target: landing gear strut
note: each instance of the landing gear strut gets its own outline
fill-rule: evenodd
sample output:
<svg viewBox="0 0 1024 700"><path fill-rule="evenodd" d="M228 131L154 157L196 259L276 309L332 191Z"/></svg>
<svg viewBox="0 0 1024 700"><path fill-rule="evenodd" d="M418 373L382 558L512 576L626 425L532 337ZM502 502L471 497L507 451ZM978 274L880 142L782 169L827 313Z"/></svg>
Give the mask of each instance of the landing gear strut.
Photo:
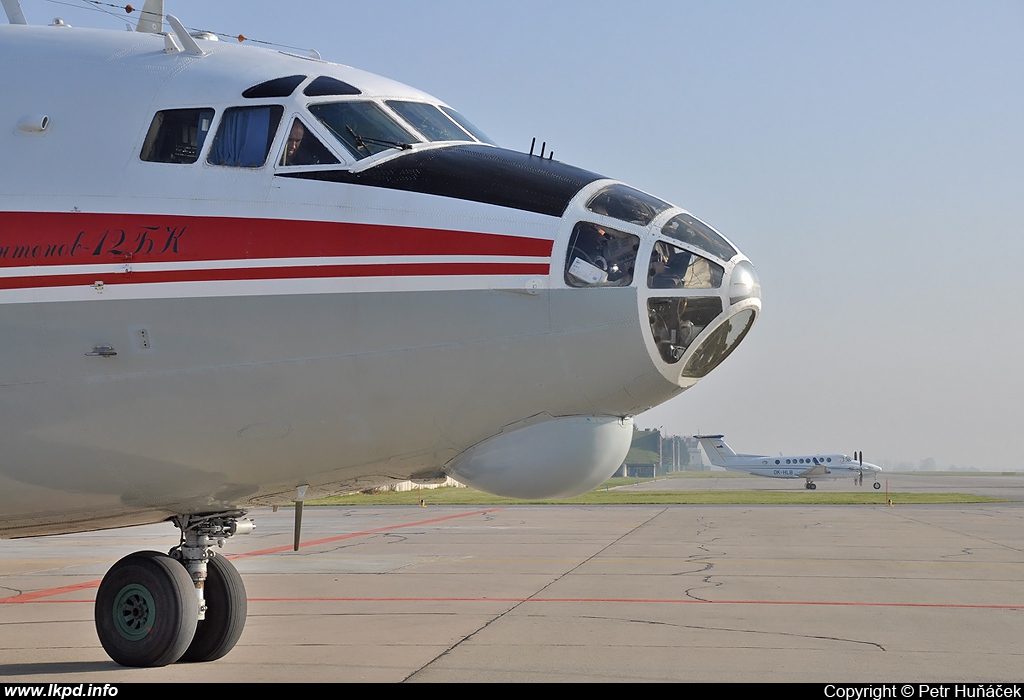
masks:
<svg viewBox="0 0 1024 700"><path fill-rule="evenodd" d="M188 648L178 661L184 662L200 662L216 660L227 654L239 639L244 627L247 611L247 601L243 582L236 568L224 556L215 556L207 562L207 577L205 587L205 596L208 605L204 620L199 620L195 634Z"/></svg>
<svg viewBox="0 0 1024 700"><path fill-rule="evenodd" d="M240 575L229 560L212 552L213 545L222 546L226 537L251 532L253 524L240 512L225 514L175 517L174 522L182 531L182 542L167 555L156 552L138 552L122 558L105 575L98 590L95 607L96 628L101 644L112 659L121 665L136 667L157 667L180 661L211 661L228 654L240 637L246 617L246 595Z"/></svg>

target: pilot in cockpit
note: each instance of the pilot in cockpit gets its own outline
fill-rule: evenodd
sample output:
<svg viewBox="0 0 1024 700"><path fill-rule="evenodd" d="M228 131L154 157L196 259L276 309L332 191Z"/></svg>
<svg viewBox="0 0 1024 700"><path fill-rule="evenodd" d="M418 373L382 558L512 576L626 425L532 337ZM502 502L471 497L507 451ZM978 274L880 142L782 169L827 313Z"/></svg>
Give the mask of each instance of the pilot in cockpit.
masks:
<svg viewBox="0 0 1024 700"><path fill-rule="evenodd" d="M675 248L660 242L656 245L650 261L648 282L651 288L682 288L691 257L689 252Z"/></svg>
<svg viewBox="0 0 1024 700"><path fill-rule="evenodd" d="M303 124L299 119L294 119L283 155L281 164L285 166L328 164L339 162L312 133L308 132Z"/></svg>
<svg viewBox="0 0 1024 700"><path fill-rule="evenodd" d="M297 165L308 164L300 162L301 159L300 152L302 141L305 135L305 129L302 123L297 119L293 122L287 143L282 165Z"/></svg>

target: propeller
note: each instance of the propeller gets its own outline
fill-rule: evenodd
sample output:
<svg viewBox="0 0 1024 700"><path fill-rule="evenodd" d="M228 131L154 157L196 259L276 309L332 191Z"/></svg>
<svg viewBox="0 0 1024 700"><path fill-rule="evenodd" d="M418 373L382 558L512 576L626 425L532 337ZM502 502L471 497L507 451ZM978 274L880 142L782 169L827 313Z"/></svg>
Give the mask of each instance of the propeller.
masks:
<svg viewBox="0 0 1024 700"><path fill-rule="evenodd" d="M869 463L868 466L868 470L871 475L874 482L873 486L877 490L881 488L881 484L879 476L880 467ZM854 452L854 457L857 461L859 466L859 478L863 484L863 477L865 466L863 452L864 451ZM888 492L888 481L886 481L886 488Z"/></svg>

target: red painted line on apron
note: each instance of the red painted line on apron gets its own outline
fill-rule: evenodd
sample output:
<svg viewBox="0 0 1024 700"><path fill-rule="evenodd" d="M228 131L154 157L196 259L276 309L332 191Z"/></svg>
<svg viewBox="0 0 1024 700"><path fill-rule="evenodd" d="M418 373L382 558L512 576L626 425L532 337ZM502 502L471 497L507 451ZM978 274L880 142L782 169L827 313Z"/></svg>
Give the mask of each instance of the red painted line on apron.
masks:
<svg viewBox="0 0 1024 700"><path fill-rule="evenodd" d="M466 517L484 514L498 510L503 508L491 508L483 510L441 517L410 523L388 526L311 541L299 544L303 547L315 546L358 537L401 529L426 525ZM236 554L227 556L228 559L237 559L283 552L293 550L293 544L288 544L277 547L245 553Z"/></svg>
<svg viewBox="0 0 1024 700"><path fill-rule="evenodd" d="M617 598L528 598L506 597L264 597L249 597L248 602L280 603L285 602L337 602L341 603L360 602L387 603L401 602L434 603L461 602L545 603L651 604L688 605L739 605L762 606L791 605L829 607L882 607L903 608L1024 610L1024 604L1005 604L912 603L857 601L802 601L760 600L720 600ZM0 599L0 603L93 603L93 599L71 599L55 600L23 599L34 594L16 598ZM55 595L54 591L59 592L99 585L99 581L91 583L39 592L45 595Z"/></svg>
<svg viewBox="0 0 1024 700"><path fill-rule="evenodd" d="M423 520L419 521L382 527L300 543L301 548L309 547L385 532L426 525L503 510L499 507ZM102 581L96 580L89 582L25 593L5 598L0 598L0 604L14 604L40 602L51 603L84 602L93 602L88 600L41 600L66 593L98 587ZM293 550L293 544L225 556L229 559L235 559L259 556Z"/></svg>

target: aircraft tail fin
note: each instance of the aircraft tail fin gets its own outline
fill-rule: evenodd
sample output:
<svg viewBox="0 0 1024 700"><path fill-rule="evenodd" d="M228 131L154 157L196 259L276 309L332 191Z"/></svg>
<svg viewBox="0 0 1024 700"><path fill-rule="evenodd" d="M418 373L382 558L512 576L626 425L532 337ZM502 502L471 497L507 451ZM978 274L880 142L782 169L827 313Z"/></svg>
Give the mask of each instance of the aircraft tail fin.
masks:
<svg viewBox="0 0 1024 700"><path fill-rule="evenodd" d="M164 0L146 0L145 4L140 12L140 16L136 30L138 32L160 34L163 30L164 8Z"/></svg>
<svg viewBox="0 0 1024 700"><path fill-rule="evenodd" d="M725 467L732 463L737 457L736 453L723 441L723 435L698 435L693 437L696 437L713 465Z"/></svg>

